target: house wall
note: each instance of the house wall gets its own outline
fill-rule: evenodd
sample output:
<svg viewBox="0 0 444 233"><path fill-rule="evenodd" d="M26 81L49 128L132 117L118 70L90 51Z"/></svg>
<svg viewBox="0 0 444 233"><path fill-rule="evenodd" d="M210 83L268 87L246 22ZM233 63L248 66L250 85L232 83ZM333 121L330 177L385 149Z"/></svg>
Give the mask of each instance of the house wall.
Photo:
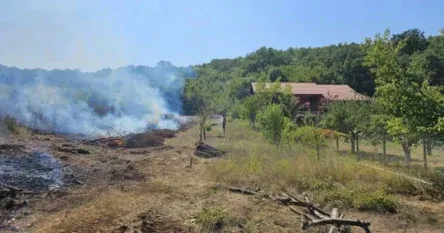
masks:
<svg viewBox="0 0 444 233"><path fill-rule="evenodd" d="M321 95L294 95L298 97L301 104L303 104L309 102L310 104L311 111L319 111L319 105L320 105L323 98L323 96Z"/></svg>

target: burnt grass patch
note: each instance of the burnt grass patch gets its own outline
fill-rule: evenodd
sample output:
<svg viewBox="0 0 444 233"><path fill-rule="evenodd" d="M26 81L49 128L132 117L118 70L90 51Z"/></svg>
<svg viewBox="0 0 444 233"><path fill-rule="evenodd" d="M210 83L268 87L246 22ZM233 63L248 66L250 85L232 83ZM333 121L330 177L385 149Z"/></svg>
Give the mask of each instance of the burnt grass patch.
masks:
<svg viewBox="0 0 444 233"><path fill-rule="evenodd" d="M125 147L128 148L135 148L152 147L163 146L166 138L171 138L175 136L176 131L165 129L161 129L163 130L156 130L144 133L132 134L128 136L128 138L125 143Z"/></svg>

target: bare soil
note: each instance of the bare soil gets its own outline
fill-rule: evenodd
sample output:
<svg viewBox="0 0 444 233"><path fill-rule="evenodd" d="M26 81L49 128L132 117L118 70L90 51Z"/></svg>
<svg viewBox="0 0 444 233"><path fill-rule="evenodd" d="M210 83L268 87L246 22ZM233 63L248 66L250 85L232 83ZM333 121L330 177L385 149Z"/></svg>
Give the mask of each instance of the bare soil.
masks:
<svg viewBox="0 0 444 233"><path fill-rule="evenodd" d="M206 232L196 220L203 209L219 206L223 209L227 220L218 232L300 232L300 219L287 208L266 199L260 199L228 192L227 187L212 182L206 176L208 166L221 158L203 158L193 155L197 138L193 127L176 133L174 138L169 133L159 136L167 139L153 147L143 146L139 148L116 148L93 145L77 144L72 141L56 135L38 135L27 138L18 138L13 136L1 139L2 145L21 145L25 147L0 147L2 150L29 151L38 149L53 155L65 166L72 170L74 182L67 187L53 192L42 192L37 195L26 196L30 204L16 211L13 219L3 222L1 232L122 232ZM419 211L423 217L412 223L407 216L377 214L350 210L346 211L346 217L364 219L371 222L372 232L441 232L444 204L415 200L405 200L411 206L416 206L415 211ZM90 153L74 153L70 150L63 151L58 149L63 144L72 144L74 148L86 150ZM361 232L359 228L352 232Z"/></svg>

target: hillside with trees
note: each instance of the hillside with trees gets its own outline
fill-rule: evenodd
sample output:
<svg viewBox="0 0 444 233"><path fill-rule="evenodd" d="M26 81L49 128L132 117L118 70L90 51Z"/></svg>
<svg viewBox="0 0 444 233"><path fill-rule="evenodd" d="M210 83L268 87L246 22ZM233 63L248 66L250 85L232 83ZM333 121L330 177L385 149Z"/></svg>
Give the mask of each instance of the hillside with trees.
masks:
<svg viewBox="0 0 444 233"><path fill-rule="evenodd" d="M288 124L296 124L333 130L351 140L351 152L359 152L359 137L379 141L385 146L387 140L398 143L403 149L406 165L410 164L412 147L422 143L424 147L424 166L427 170L427 155L431 154L432 147L441 142L444 120L444 98L442 85L444 81L444 34L442 30L439 35L426 37L424 33L418 29L412 29L398 34L391 34L388 30L381 35L377 34L374 38L366 38L363 43L341 44L316 48L290 48L284 51L263 47L246 56L233 59L215 59L208 63L195 67L197 78L188 80L185 87L185 112L199 114L202 126L210 113L229 114L233 117L248 119L254 128L258 123L265 136L273 143L288 142L288 137L295 139ZM361 103L355 101L339 102L326 101L321 107L324 114L313 116L304 116L304 103L300 103L284 90L270 89L251 96L250 91L251 82L263 83L268 82L287 82L313 82L319 84L347 84L358 92L373 97L373 101ZM300 119L312 119L309 124L301 122ZM270 126L273 132L267 131Z"/></svg>
<svg viewBox="0 0 444 233"><path fill-rule="evenodd" d="M279 80L283 82L314 82L320 84L346 84L358 92L373 97L376 88L375 77L371 72L371 67L365 64L365 58L367 54L365 38L363 38L363 43L347 43L315 48L291 48L284 50L262 47L246 56L233 59L214 59L208 63L200 65L194 67L197 73L198 80L207 80L216 86L221 84L222 88L216 88L219 97L224 98L219 105L222 111L228 110L226 106L231 106L238 101L242 102L248 93L250 83L254 81L274 81ZM426 37L423 32L418 29L411 29L402 33L390 35L389 41L397 46L401 42L405 43L401 56L407 61L414 58L417 67L426 71L431 85L441 85L444 81L444 39L442 35ZM194 110L190 105L184 110L189 113ZM190 81L189 86L194 82Z"/></svg>

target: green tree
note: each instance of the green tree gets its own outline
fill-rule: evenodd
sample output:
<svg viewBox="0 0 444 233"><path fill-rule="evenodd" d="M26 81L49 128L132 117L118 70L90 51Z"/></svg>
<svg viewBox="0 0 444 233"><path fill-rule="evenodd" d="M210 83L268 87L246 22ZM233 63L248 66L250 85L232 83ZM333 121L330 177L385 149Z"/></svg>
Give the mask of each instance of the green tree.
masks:
<svg viewBox="0 0 444 233"><path fill-rule="evenodd" d="M350 136L351 148L352 153L359 152L359 134L363 132L368 126L368 118L370 114L371 110L371 105L369 102L356 100L349 100L347 101L332 101L325 106L325 112L323 116L321 124L325 127L346 134Z"/></svg>
<svg viewBox="0 0 444 233"><path fill-rule="evenodd" d="M281 82L288 82L288 78L286 76L280 68L276 68L272 70L271 71L269 75L269 80L272 82L280 81Z"/></svg>
<svg viewBox="0 0 444 233"><path fill-rule="evenodd" d="M281 142L282 131L286 122L283 112L282 106L277 104L272 104L265 107L258 113L257 118L260 128L260 130L266 139L273 143L277 144Z"/></svg>
<svg viewBox="0 0 444 233"><path fill-rule="evenodd" d="M293 137L295 137L297 141L298 141L307 146L311 148L315 148L317 158L318 162L320 159L320 155L321 149L327 147L327 142L326 138L323 133L323 129L318 127L312 126L302 126L304 127L297 128L295 132Z"/></svg>
<svg viewBox="0 0 444 233"><path fill-rule="evenodd" d="M265 95L258 93L259 94L252 95L248 97L244 100L241 113L241 117L244 119L248 119L253 128L256 128L256 118L259 111L266 106L272 102Z"/></svg>
<svg viewBox="0 0 444 233"><path fill-rule="evenodd" d="M205 128L207 120L212 110L213 106L210 97L210 93L207 91L208 83L204 82L203 79L197 79L195 80L191 80L186 87L185 94L186 92L186 98L189 103L195 111L198 117L198 122L199 128L198 126L199 141L202 142L205 138Z"/></svg>
<svg viewBox="0 0 444 233"><path fill-rule="evenodd" d="M394 34L391 39L394 43L394 46L396 46L400 43L403 43L402 49L400 51L410 56L419 51L423 51L428 48L428 43L427 39L424 34L424 32L419 30L420 29L410 29L398 34Z"/></svg>
<svg viewBox="0 0 444 233"><path fill-rule="evenodd" d="M387 132L397 141L401 144L405 155L407 165L410 165L411 157L411 147L420 139L434 133L437 124L443 113L443 106L441 88L429 85L429 77L426 70L422 67L418 61L419 57L415 51L411 56L405 57L405 50L408 40L407 39L394 43L389 39L391 33L387 30L383 36L377 35L373 40L367 39L367 49L366 64L371 67L377 86L375 96L375 101L379 109L381 110L379 114L387 120ZM425 167L426 165L426 155L424 155Z"/></svg>

